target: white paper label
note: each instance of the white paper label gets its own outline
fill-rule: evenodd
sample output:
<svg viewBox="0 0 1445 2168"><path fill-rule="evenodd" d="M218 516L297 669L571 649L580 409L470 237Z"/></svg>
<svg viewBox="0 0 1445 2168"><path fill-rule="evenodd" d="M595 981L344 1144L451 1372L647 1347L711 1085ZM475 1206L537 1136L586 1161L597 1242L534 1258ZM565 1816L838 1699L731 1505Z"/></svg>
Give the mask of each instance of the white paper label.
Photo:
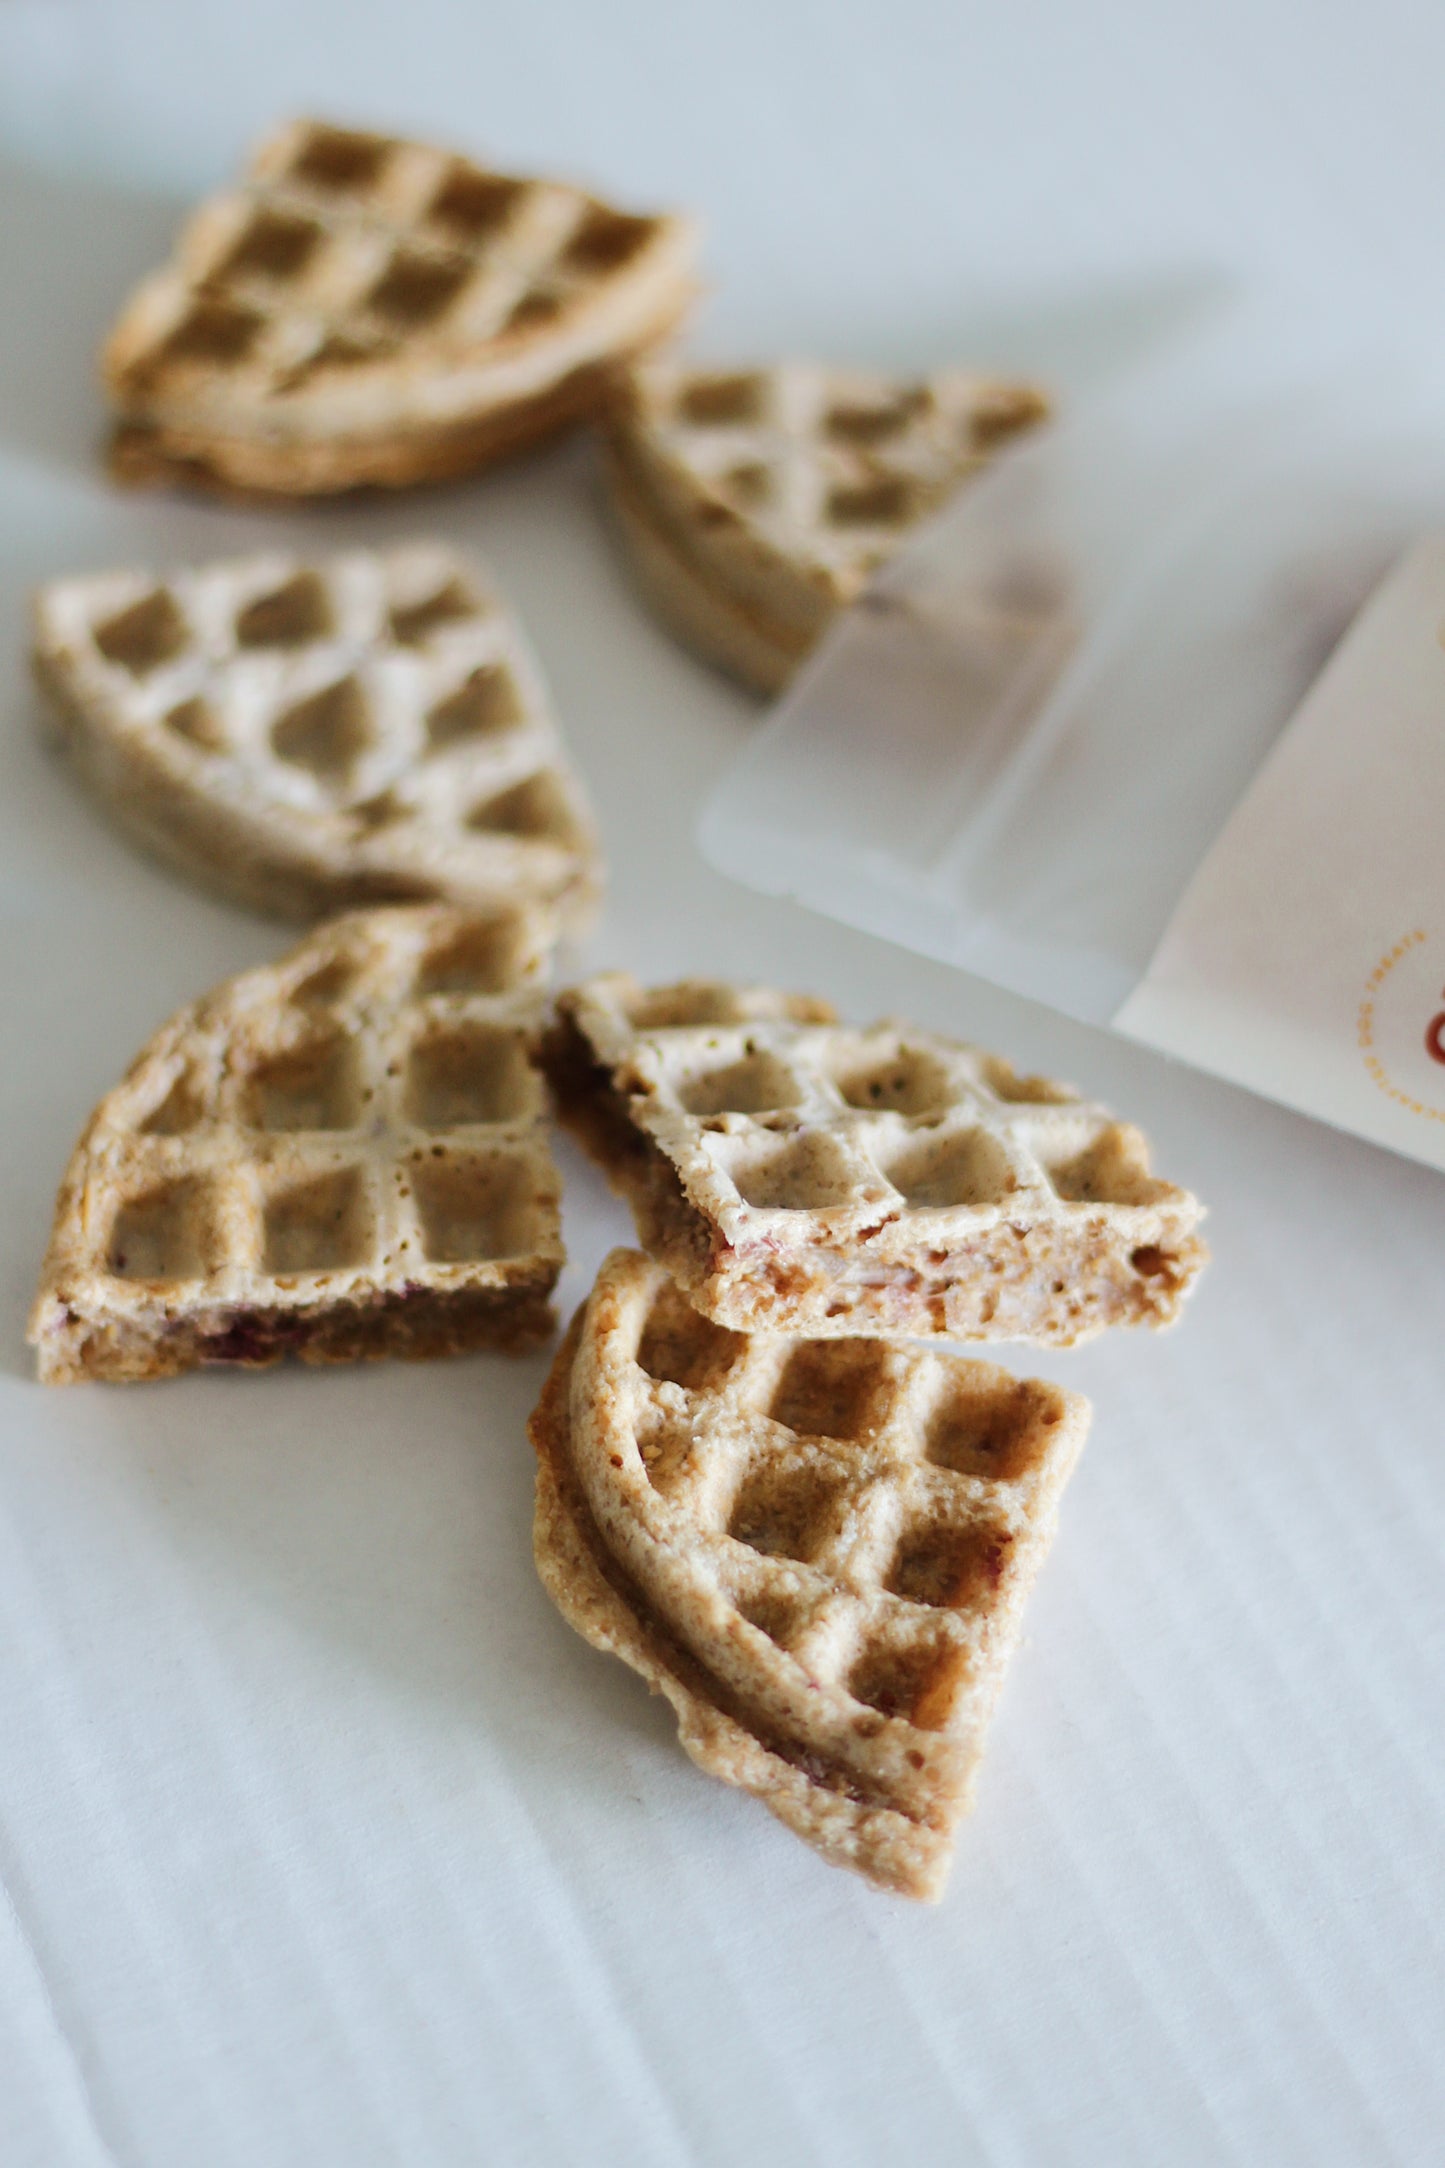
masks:
<svg viewBox="0 0 1445 2168"><path fill-rule="evenodd" d="M1430 537L1411 548L1360 613L1193 877L1143 978L1114 1019L1119 1030L1434 1166L1445 1168L1445 538Z"/></svg>

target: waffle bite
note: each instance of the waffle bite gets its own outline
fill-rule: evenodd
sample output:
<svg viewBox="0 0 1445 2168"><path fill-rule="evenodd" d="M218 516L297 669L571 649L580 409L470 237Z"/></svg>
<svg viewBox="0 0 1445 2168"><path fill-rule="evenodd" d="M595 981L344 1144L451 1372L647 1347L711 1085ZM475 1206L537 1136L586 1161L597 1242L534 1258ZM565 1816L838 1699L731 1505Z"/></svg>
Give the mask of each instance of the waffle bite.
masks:
<svg viewBox="0 0 1445 2168"><path fill-rule="evenodd" d="M661 615L687 643L761 691L779 691L840 608L854 600L911 525L943 503L1000 442L1044 418L1048 403L1035 387L951 370L911 382L801 363L723 373L658 360L631 371L610 423L610 464L615 506L643 586Z"/></svg>
<svg viewBox="0 0 1445 2168"><path fill-rule="evenodd" d="M272 552L159 576L132 570L58 580L41 590L34 608L34 664L70 758L122 826L148 848L208 888L278 916L303 919L364 902L439 899L478 905L536 900L558 905L569 925L587 919L600 887L600 855L584 796L567 763L536 664L515 621L475 567L443 545L421 543L314 559Z"/></svg>
<svg viewBox="0 0 1445 2168"><path fill-rule="evenodd" d="M828 1005L763 989L694 982L648 991L627 975L610 974L562 994L542 1054L561 1115L632 1206L640 1240L707 1318L740 1332L943 1337L1072 1345L1116 1324L1172 1322L1205 1260L1199 1200L1151 1173L1145 1138L1056 1082L1017 1075L1008 1062L966 1045L891 1022L860 1030L838 1024Z"/></svg>
<svg viewBox="0 0 1445 2168"><path fill-rule="evenodd" d="M440 905L361 912L326 924L278 963L244 973L170 1019L95 1111L67 1167L28 1332L42 1381L155 1379L207 1363L265 1367L291 1352L312 1363L537 1345L554 1323L549 1297L562 1263L558 1178L547 1147L543 1085L532 1063L554 923L544 911L511 909L481 916Z"/></svg>
<svg viewBox="0 0 1445 2168"><path fill-rule="evenodd" d="M179 234L172 259L134 292L104 346L103 377L116 420L111 463L122 480L191 480L238 491L301 495L424 482L465 473L596 411L617 365L653 346L677 324L694 294L695 232L681 217L626 214L570 185L500 174L431 146L303 119L282 128L259 147L241 181L203 203Z"/></svg>
<svg viewBox="0 0 1445 2168"><path fill-rule="evenodd" d="M594 1646L618 1655L673 1704L684 1749L703 1769L753 1794L828 1860L911 1897L937 1898L948 1872L954 1830L970 1802L987 1729L1032 1582L1053 1534L1059 1497L1086 1435L1090 1408L1079 1395L975 1361L870 1341L828 1342L734 1335L701 1319L656 1266L634 1252L614 1251L567 1335L530 1428L539 1459L535 1547L541 1580L565 1617Z"/></svg>

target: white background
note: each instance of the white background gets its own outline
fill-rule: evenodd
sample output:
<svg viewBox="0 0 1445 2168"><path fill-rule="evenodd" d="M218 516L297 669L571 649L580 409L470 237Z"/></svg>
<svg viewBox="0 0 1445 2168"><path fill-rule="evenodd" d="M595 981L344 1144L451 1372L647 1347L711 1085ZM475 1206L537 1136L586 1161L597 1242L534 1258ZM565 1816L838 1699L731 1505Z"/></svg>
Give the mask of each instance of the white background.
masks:
<svg viewBox="0 0 1445 2168"><path fill-rule="evenodd" d="M1445 1401L1440 1327L1445 1179L728 882L700 863L691 826L754 711L669 644L637 608L606 531L585 443L450 491L376 508L272 518L109 491L98 474L91 350L126 286L160 254L180 208L281 112L305 108L417 130L706 216L712 296L696 337L715 352L1023 363L1075 389L1121 354L1169 296L1224 271L1440 338L1445 15L1426 0L1224 0L1184 7L1139 0L731 0L725 5L252 0L229 11L145 0L0 0L0 2009L0 2159L9 2168L193 2168L565 2161L1379 2164L1438 2161L1445 2107L1441 1921L1445 1884ZM1033 1606L947 1901L933 1913L868 1893L683 1760L662 1707L562 1627L532 1577L526 1421L543 1359L40 1392L21 1333L63 1158L88 1109L172 1006L286 943L283 931L200 899L128 852L40 747L23 661L26 590L61 570L434 528L479 546L521 605L600 810L614 871L610 909L586 956L651 974L751 973L974 1036L1106 1096L1152 1131L1160 1164L1210 1200L1216 1261L1182 1329L1031 1363L1093 1394L1097 1423ZM628 1223L588 1169L568 1155L569 1302Z"/></svg>

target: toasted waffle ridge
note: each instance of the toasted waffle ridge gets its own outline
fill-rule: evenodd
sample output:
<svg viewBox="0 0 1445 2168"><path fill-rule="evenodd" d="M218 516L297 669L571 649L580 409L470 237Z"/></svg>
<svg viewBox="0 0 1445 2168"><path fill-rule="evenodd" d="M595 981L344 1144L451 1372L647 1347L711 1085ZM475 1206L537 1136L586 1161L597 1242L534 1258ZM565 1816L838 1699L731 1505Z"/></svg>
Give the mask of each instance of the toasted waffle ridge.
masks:
<svg viewBox="0 0 1445 2168"><path fill-rule="evenodd" d="M911 526L946 500L1000 442L1042 419L1048 403L1034 386L950 370L912 381L798 363L721 373L655 360L632 370L611 427L611 463L616 507L644 586L662 614L689 643L766 692L779 689L840 607L853 600Z"/></svg>
<svg viewBox="0 0 1445 2168"><path fill-rule="evenodd" d="M586 1640L621 1657L674 1705L684 1748L703 1769L752 1793L823 1855L886 1888L929 1899L940 1894L1028 1590L1053 1534L1059 1496L1087 1432L1089 1407L1078 1395L974 1361L871 1341L827 1342L741 1336L708 1324L646 1258L618 1250L606 1262L561 1351L531 1428L540 1463L535 1540L540 1575L557 1605Z"/></svg>
<svg viewBox="0 0 1445 2168"><path fill-rule="evenodd" d="M476 566L441 544L415 543L314 559L274 552L157 576L133 570L59 580L42 589L35 604L34 658L54 719L75 765L132 836L206 886L276 915L305 918L346 906L393 900L551 901L572 921L587 917L600 886L600 856L590 815L549 710L539 670L516 622Z"/></svg>
<svg viewBox="0 0 1445 2168"><path fill-rule="evenodd" d="M764 990L692 982L648 992L618 973L563 993L543 1053L562 1115L632 1205L642 1243L710 1319L739 1331L931 1336L1071 1345L1115 1324L1172 1322L1206 1259L1198 1199L1152 1173L1144 1136L1055 1082L1018 1075L1007 1060L894 1022L857 1030L835 1023L825 1005Z"/></svg>
<svg viewBox="0 0 1445 2168"><path fill-rule="evenodd" d="M550 1293L562 1263L558 1178L547 1147L543 1083L532 1063L554 922L538 909L475 914L440 905L361 912L326 924L278 963L242 974L169 1020L96 1110L67 1167L28 1332L43 1381L148 1379L211 1363L265 1366L290 1351L319 1364L389 1354L429 1356L477 1346L531 1347L551 1329Z"/></svg>
<svg viewBox="0 0 1445 2168"><path fill-rule="evenodd" d="M102 373L117 420L113 462L124 479L196 479L243 491L297 494L408 484L463 472L596 409L619 362L653 345L681 316L693 292L694 230L680 217L629 215L570 185L501 174L429 145L302 119L262 143L242 181L205 202L181 231L171 260L136 290L107 341Z"/></svg>

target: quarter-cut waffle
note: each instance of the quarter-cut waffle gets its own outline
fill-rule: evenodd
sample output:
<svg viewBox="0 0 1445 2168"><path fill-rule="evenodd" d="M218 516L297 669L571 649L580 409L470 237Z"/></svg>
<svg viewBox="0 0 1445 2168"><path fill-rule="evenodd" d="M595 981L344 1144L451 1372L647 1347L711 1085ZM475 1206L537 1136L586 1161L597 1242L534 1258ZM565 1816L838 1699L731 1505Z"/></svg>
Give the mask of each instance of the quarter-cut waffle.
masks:
<svg viewBox="0 0 1445 2168"><path fill-rule="evenodd" d="M1171 1322L1205 1260L1197 1198L1151 1174L1145 1138L1056 1082L1018 1075L1005 1059L892 1022L861 1030L839 1025L826 1005L765 990L694 982L647 992L621 974L602 976L560 996L543 1055L561 1114L632 1206L640 1240L709 1319L739 1331L932 1336L1072 1345L1113 1324Z"/></svg>
<svg viewBox="0 0 1445 2168"><path fill-rule="evenodd" d="M686 641L761 690L779 689L840 607L853 600L912 523L940 505L1001 441L1043 418L1047 403L1035 387L950 370L911 382L799 363L723 374L663 361L643 363L630 373L611 427L611 468L616 506L643 584L663 616Z"/></svg>
<svg viewBox="0 0 1445 2168"><path fill-rule="evenodd" d="M166 1023L92 1117L65 1173L29 1331L43 1381L151 1379L203 1364L267 1365L292 1352L315 1364L389 1355L432 1356L475 1347L528 1348L551 1330L550 1294L562 1262L557 1175L546 1144L543 1083L532 1062L553 923L540 909L475 914L440 905L358 912L323 926L281 961L231 980Z"/></svg>
<svg viewBox="0 0 1445 2168"><path fill-rule="evenodd" d="M658 1268L634 1252L615 1251L562 1347L531 1427L539 1462L535 1546L540 1577L565 1617L591 1644L620 1656L673 1704L684 1748L703 1769L751 1792L824 1856L885 1888L928 1899L940 1894L1028 1590L1053 1534L1059 1496L1088 1429L1087 1401L974 1360L871 1342L737 1336L700 1318Z"/></svg>
<svg viewBox="0 0 1445 2168"><path fill-rule="evenodd" d="M117 420L112 464L126 480L194 479L248 492L304 494L422 482L466 472L598 409L617 364L651 347L677 324L693 293L694 229L681 217L629 215L569 185L497 174L440 148L306 120L287 125L260 146L241 182L205 202L182 230L170 261L136 290L105 344L102 373Z"/></svg>
<svg viewBox="0 0 1445 2168"><path fill-rule="evenodd" d="M270 553L159 576L132 570L60 580L40 591L35 608L35 663L71 757L114 814L142 843L207 886L276 915L306 918L352 904L440 898L466 904L535 899L558 903L569 922L588 915L600 882L600 858L583 794L568 767L537 668L514 620L478 572L449 549L429 543L313 560Z"/></svg>

